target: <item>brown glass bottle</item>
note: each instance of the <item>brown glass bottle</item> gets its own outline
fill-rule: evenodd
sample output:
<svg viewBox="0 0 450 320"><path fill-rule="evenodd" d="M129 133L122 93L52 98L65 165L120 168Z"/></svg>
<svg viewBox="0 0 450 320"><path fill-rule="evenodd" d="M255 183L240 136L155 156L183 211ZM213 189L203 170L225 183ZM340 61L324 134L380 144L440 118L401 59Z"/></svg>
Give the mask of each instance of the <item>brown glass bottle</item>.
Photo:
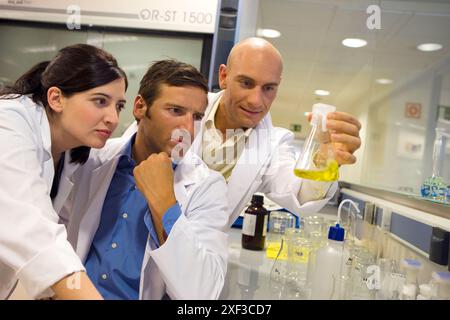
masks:
<svg viewBox="0 0 450 320"><path fill-rule="evenodd" d="M251 202L251 204L247 209L244 214L244 218L242 232L242 247L246 249L253 250L263 250L265 245L265 239L267 227L267 222L268 212L263 206L264 197L259 195L253 195Z"/></svg>

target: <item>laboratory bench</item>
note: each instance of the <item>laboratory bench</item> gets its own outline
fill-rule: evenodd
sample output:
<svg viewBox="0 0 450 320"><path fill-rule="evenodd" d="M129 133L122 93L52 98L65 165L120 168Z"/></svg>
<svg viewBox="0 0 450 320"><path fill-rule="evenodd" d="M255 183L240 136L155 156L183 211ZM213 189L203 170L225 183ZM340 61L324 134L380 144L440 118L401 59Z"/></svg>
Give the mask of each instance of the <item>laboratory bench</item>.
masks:
<svg viewBox="0 0 450 320"><path fill-rule="evenodd" d="M266 250L256 251L242 248L241 242L242 232L241 228L233 228L229 231L228 258L228 266L225 284L219 299L230 300L245 300L290 299L307 299L305 295L300 295L296 292L289 292L280 288L280 286L271 282L270 276L275 260L271 259L266 256ZM329 220L334 220L337 214L337 208L332 206L327 206L317 215Z"/></svg>
<svg viewBox="0 0 450 320"><path fill-rule="evenodd" d="M271 259L266 256L266 250L260 251L255 251L243 249L241 243L241 229L239 228L231 228L229 232L228 255L228 264L224 287L219 299L226 300L263 300L292 299L299 300L308 299L308 295L307 291L293 290L292 286L281 286L279 282L271 281L271 273L275 260ZM412 246L405 241L393 234L388 233L386 240L383 244L383 256L398 260L406 258L415 259L421 262L423 266L419 279L419 283L425 283L430 280L430 276L433 271L446 271L448 267L437 265L428 260L428 256L423 252ZM335 221L337 216L337 205L326 205L317 215L331 221ZM22 299L30 299L20 283L10 298L11 300ZM351 297L353 299L376 299L375 292L364 297L358 296ZM364 236L373 231L377 228L373 226L372 230L369 229L363 230ZM374 243L370 242L360 243L370 247ZM271 209L279 209L275 205Z"/></svg>
<svg viewBox="0 0 450 320"><path fill-rule="evenodd" d="M219 299L228 300L306 300L310 297L307 287L299 288L284 282L271 280L271 274L276 259L267 258L266 250L256 251L244 249L241 244L242 232L240 228L232 228L229 233L228 268L224 287ZM432 272L437 271L443 272L447 271L447 267L435 264L429 260L427 255L413 247L401 239L392 234L384 232L384 237L381 248L377 248L383 252L382 256L392 260L400 271L400 260L405 259L414 259L422 264L418 280L419 285L430 281ZM361 300L384 299L374 290L359 290L354 289L354 296L345 296L345 299ZM335 222L337 217L337 206L328 205L315 215L321 216L331 223ZM367 239L360 241L356 239L358 246L370 248L377 244ZM367 238L368 234L382 231L376 230L376 226L371 227L365 226L364 234ZM303 273L308 269L303 266ZM359 285L365 286L365 283Z"/></svg>

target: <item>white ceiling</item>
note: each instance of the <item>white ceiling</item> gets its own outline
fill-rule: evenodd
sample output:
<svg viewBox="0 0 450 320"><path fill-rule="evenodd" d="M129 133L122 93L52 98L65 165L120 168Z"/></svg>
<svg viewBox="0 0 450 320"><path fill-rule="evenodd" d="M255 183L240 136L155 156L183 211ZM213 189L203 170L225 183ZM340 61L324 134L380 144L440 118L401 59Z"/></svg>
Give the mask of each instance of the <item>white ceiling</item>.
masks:
<svg viewBox="0 0 450 320"><path fill-rule="evenodd" d="M260 0L259 27L280 30L282 37L270 40L282 53L284 60L283 80L277 98L272 108L272 114L275 124L288 127L293 122L306 124L306 120L292 121L292 114L298 115L300 119L305 111L309 111L318 98L314 93L315 89L324 89L331 92L330 96L321 98L323 102L334 104L341 110L351 111L356 102L378 92L386 91L386 87L376 84L374 80L381 77L394 79L390 89L410 81L442 61L450 61L450 1L440 1L426 0L418 1L400 0L376 1L354 0ZM378 4L381 8L381 30L370 30L366 27L367 7L372 4ZM341 41L348 37L358 37L368 41L368 46L358 49L348 48L341 45ZM416 50L416 45L424 42L437 42L443 44L444 48L436 52L426 53Z"/></svg>

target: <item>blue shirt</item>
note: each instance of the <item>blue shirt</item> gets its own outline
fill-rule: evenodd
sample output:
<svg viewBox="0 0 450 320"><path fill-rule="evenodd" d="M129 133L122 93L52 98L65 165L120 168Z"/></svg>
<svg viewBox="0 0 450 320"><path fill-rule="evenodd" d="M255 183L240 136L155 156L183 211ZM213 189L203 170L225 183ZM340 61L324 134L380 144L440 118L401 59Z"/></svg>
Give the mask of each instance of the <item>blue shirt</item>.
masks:
<svg viewBox="0 0 450 320"><path fill-rule="evenodd" d="M150 210L145 198L137 188L134 180L133 171L136 164L132 158L131 153L135 138L134 135L126 145L124 154L120 156L116 170L110 185L103 205L100 222L85 263L86 270L93 283L105 299L139 299L140 275L147 241L152 241L155 247L159 247L159 241L153 225ZM162 220L164 229L168 236L175 222L181 214L181 210L177 202L164 215Z"/></svg>

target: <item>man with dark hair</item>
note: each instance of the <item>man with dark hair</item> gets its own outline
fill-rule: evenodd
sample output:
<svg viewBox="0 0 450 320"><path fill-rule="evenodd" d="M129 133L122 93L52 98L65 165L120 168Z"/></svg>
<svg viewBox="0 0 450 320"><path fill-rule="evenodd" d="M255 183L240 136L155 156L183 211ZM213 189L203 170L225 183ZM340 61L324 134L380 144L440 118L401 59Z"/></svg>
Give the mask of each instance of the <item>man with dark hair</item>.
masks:
<svg viewBox="0 0 450 320"><path fill-rule="evenodd" d="M163 60L153 64L142 79L138 95L135 99L133 112L137 122L123 137L110 140L103 149L93 153L81 171L75 173L75 186L65 206L61 218L66 217L69 239L84 262L89 276L105 299L162 299L166 294L173 299L217 299L223 287L227 262L227 236L225 232L228 219L227 211L226 186L223 177L212 171L193 152L185 152L182 159L176 164L169 158L174 148L181 143L192 143L181 139L187 135L175 136L174 132L181 131L193 137L194 122L201 119L207 104L207 80L192 66L173 60ZM81 188L76 186L90 186L90 188Z"/></svg>
<svg viewBox="0 0 450 320"><path fill-rule="evenodd" d="M161 60L153 64L150 70L148 70L140 82L140 86L136 100L143 99L150 107L154 101L161 93L161 85L165 84L169 86L178 87L192 86L201 89L206 92L208 91L207 81L203 75L196 70L193 66L174 60ZM200 120L204 113L198 114L197 112L195 120Z"/></svg>

